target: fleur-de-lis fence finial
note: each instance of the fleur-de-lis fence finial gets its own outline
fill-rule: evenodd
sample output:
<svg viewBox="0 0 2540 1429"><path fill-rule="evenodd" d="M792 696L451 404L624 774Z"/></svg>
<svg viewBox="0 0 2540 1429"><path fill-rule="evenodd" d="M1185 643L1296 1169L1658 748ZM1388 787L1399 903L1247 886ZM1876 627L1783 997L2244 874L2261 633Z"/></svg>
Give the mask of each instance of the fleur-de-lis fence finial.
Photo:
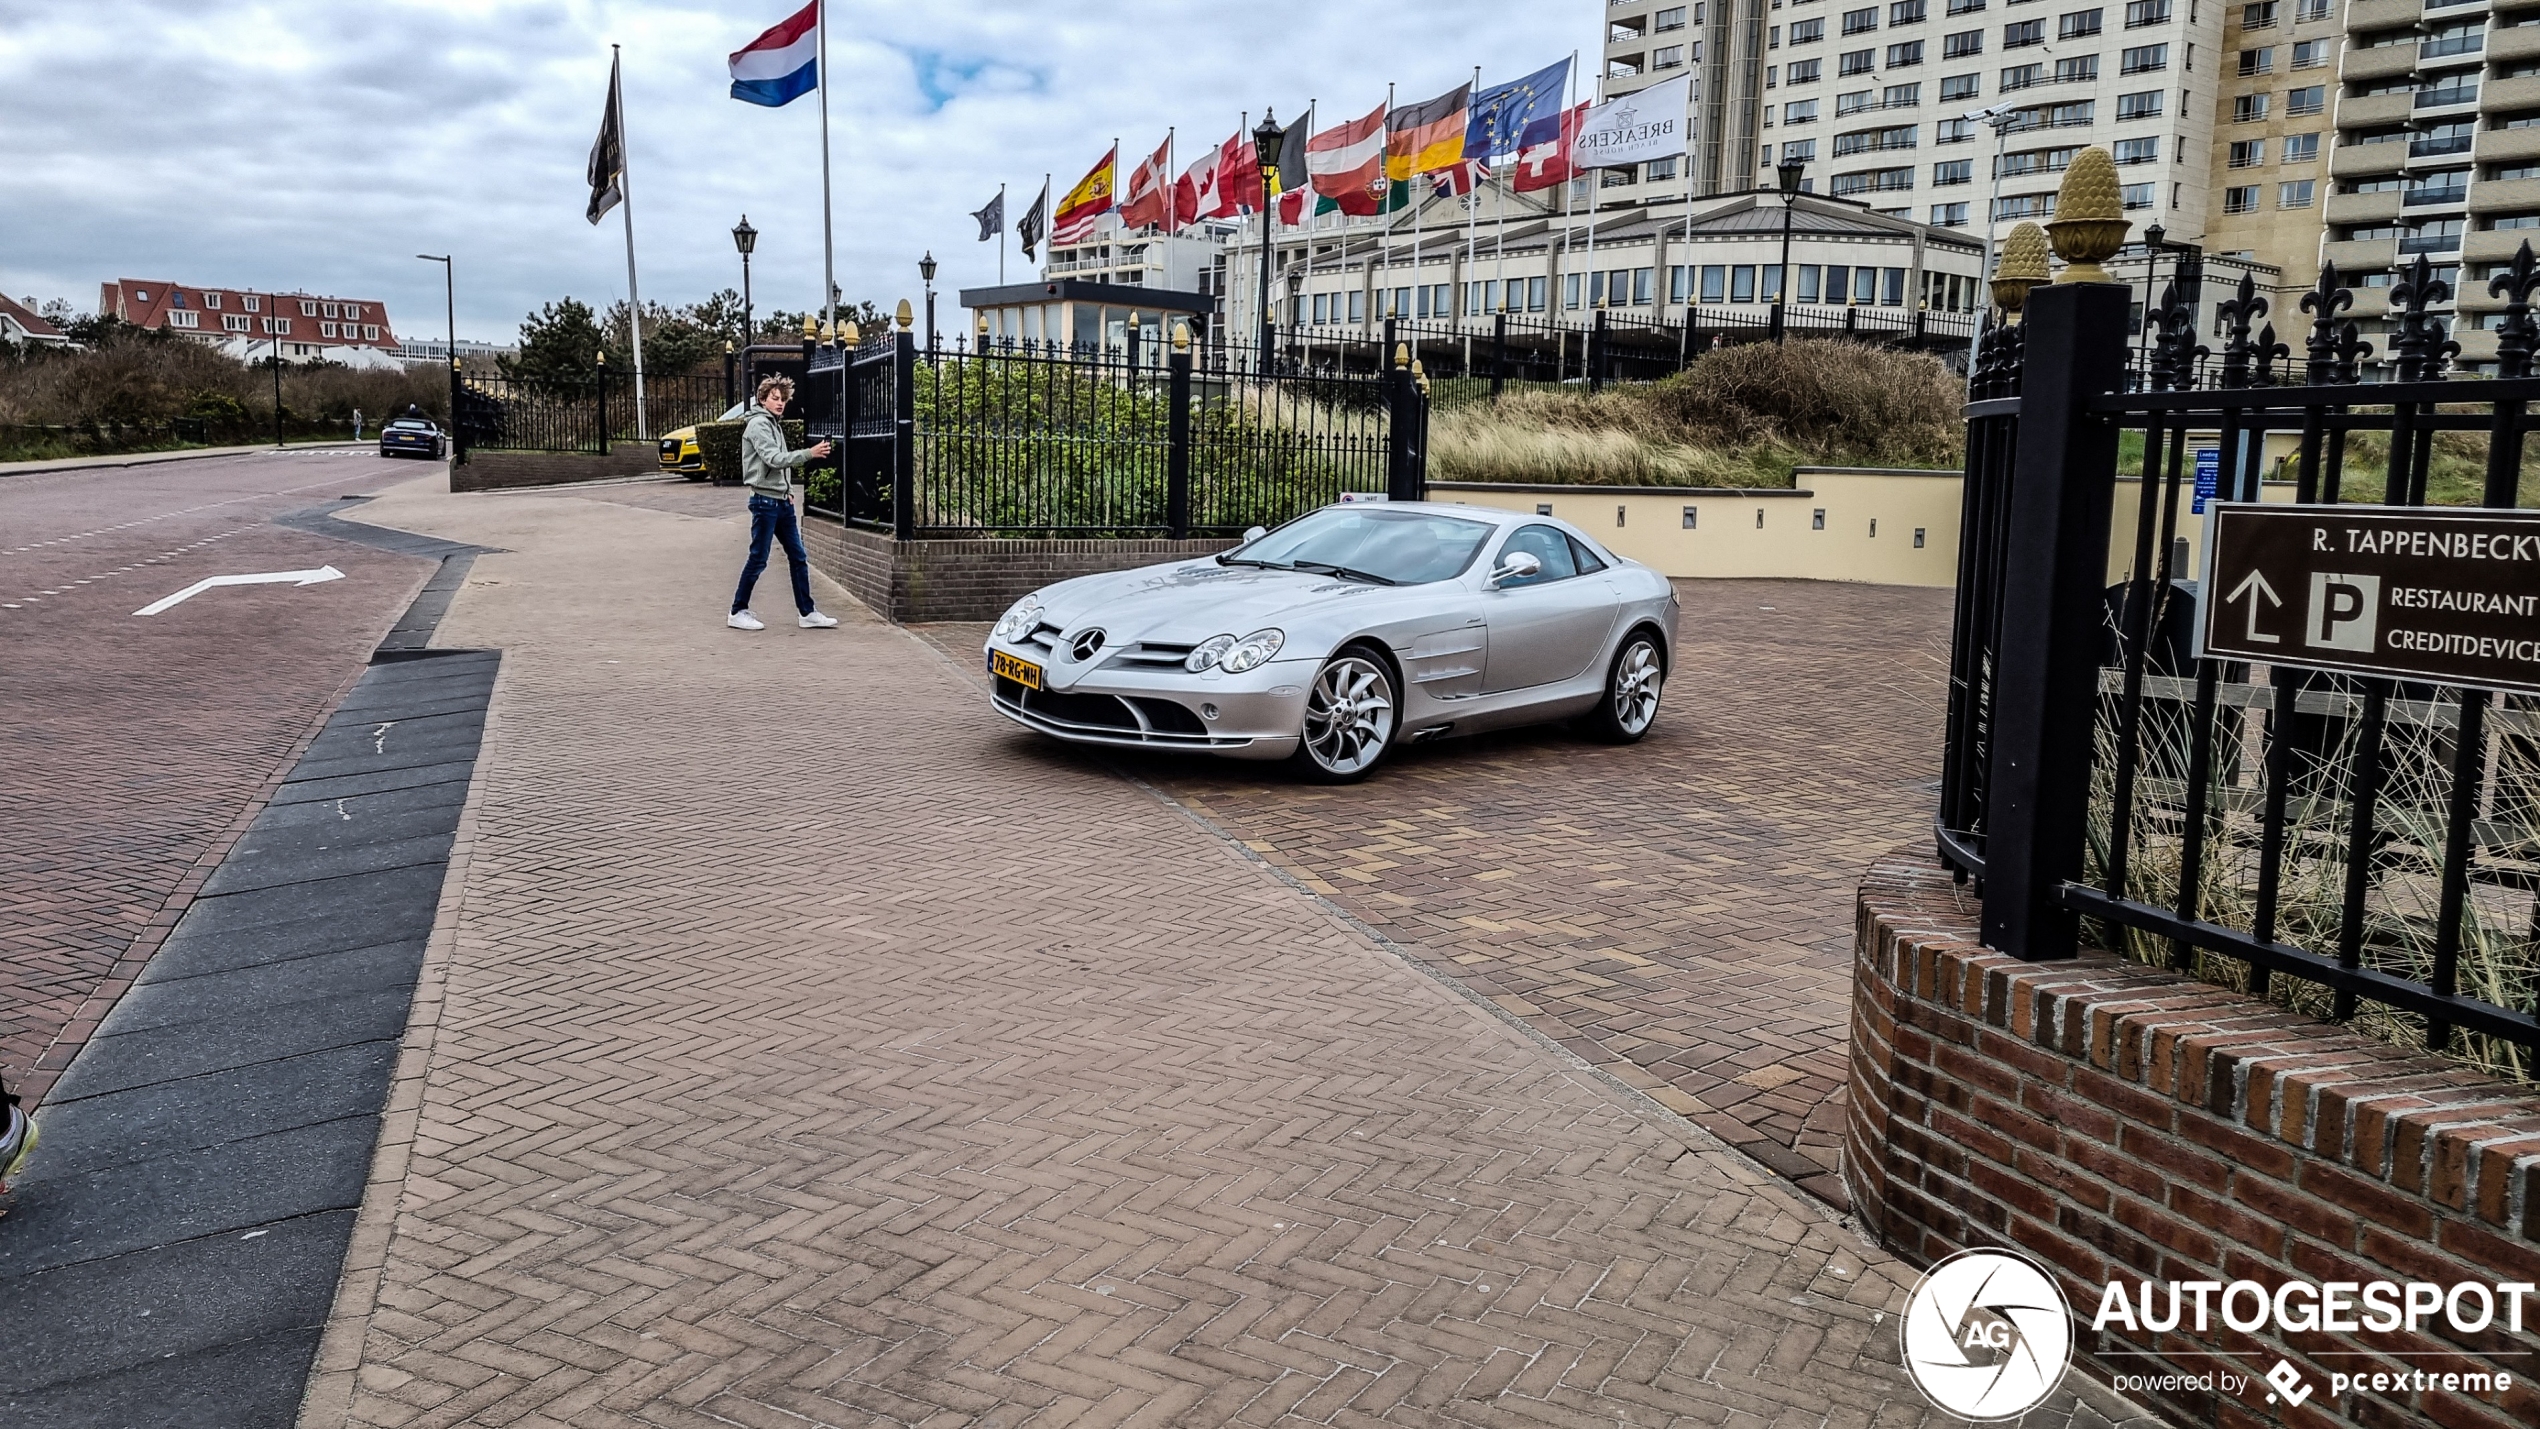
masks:
<svg viewBox="0 0 2540 1429"><path fill-rule="evenodd" d="M2271 323L2263 326L2252 350L2256 361L2255 384L2262 387L2278 385L2280 378L2276 368L2277 362L2289 360L2289 346L2276 338L2275 331Z"/></svg>
<svg viewBox="0 0 2540 1429"><path fill-rule="evenodd" d="M2359 324L2351 319L2344 322L2341 326L2335 350L2337 364L2333 380L2339 383L2352 384L2361 381L2361 364L2375 353L2375 345L2360 338Z"/></svg>
<svg viewBox="0 0 2540 1429"><path fill-rule="evenodd" d="M2221 384L2228 389L2249 386L2251 347L2251 323L2268 312L2268 300L2256 292L2253 275L2244 273L2234 296L2217 303L2217 314L2224 324L2226 342L2222 353Z"/></svg>
<svg viewBox="0 0 2540 1429"><path fill-rule="evenodd" d="M2431 380L2440 375L2448 357L2460 350L2427 311L2428 305L2449 299L2452 287L2436 275L2426 256L2420 253L2390 291L2390 304L2401 313L2391 347L2400 381Z"/></svg>
<svg viewBox="0 0 2540 1429"><path fill-rule="evenodd" d="M2196 342L2194 308L2182 295L2179 284L2174 280L2165 286L2160 307L2153 316L2158 328L2152 359L2152 384L2155 390L2176 390L2193 384L2197 360L2207 355L2207 350Z"/></svg>
<svg viewBox="0 0 2540 1429"><path fill-rule="evenodd" d="M2504 317L2500 325L2497 351L2498 375L2506 378L2530 376L2535 349L2540 349L2540 326L2534 323L2531 310L2531 294L2540 287L2540 262L2536 262L2530 242L2523 241L2510 265L2490 280L2489 295L2508 299Z"/></svg>
<svg viewBox="0 0 2540 1429"><path fill-rule="evenodd" d="M2340 376L2338 313L2352 306L2354 293L2340 284L2335 263L2325 262L2313 289L2304 294L2300 303L2301 310L2314 315L2306 345L2306 382L2314 386L2353 379Z"/></svg>

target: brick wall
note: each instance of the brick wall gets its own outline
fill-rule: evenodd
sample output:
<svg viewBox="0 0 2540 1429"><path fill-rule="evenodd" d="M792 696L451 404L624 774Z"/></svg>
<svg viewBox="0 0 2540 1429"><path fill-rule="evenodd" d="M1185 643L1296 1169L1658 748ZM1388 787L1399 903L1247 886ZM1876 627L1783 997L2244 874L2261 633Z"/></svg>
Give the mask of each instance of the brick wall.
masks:
<svg viewBox="0 0 2540 1429"><path fill-rule="evenodd" d="M2106 955L2030 965L1984 950L1976 940L1977 901L1926 856L1902 852L1873 867L1859 891L1845 1176L1860 1215L1889 1246L1923 1264L1967 1246L2016 1246L2058 1270L2077 1313L2076 1338L2095 1374L2203 1374L2220 1366L2250 1381L2239 1394L2130 1391L2177 1413L2182 1424L2352 1426L2438 1425L2485 1429L2540 1423L2540 1297L2525 1296L2522 1335L2503 1329L2458 1333L2438 1318L2415 1333L2241 1332L2090 1332L2107 1282L2152 1280L2166 1311L2167 1280L2336 1281L2540 1283L2540 1097L2443 1061L2394 1049L2255 999ZM2504 1400L2439 1390L2329 1396L2329 1373L2421 1370L2512 1374ZM2316 1390L2299 1409L2272 1402L2263 1376L2282 1357Z"/></svg>
<svg viewBox="0 0 2540 1429"><path fill-rule="evenodd" d="M464 492L565 484L659 473L657 444L619 442L604 456L593 454L470 450L464 463L450 467L451 491Z"/></svg>
<svg viewBox="0 0 2540 1429"><path fill-rule="evenodd" d="M1062 579L1210 555L1235 544L1223 538L1177 541L1161 539L932 540L903 543L815 515L802 522L806 549L814 566L838 581L874 611L903 622L994 620L1025 593Z"/></svg>

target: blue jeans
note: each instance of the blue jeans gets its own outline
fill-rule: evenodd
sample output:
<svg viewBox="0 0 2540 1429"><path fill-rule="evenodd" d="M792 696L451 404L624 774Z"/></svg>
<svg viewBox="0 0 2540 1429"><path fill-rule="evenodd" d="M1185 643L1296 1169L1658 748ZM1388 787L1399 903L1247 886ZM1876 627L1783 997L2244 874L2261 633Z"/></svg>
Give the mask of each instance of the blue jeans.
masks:
<svg viewBox="0 0 2540 1429"><path fill-rule="evenodd" d="M750 498L751 538L748 557L738 585L731 611L737 613L749 608L755 584L768 563L771 538L781 543L790 562L791 582L799 614L811 614L816 608L810 588L807 559L801 539L795 509L791 499L754 495Z"/></svg>

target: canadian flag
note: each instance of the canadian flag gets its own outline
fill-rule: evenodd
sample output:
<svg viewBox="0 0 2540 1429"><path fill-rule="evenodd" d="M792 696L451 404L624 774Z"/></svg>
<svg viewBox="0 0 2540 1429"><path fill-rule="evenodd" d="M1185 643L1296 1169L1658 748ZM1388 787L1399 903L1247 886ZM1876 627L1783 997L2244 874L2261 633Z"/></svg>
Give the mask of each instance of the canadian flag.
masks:
<svg viewBox="0 0 2540 1429"><path fill-rule="evenodd" d="M1173 227L1177 230L1201 219L1232 217L1239 213L1239 166L1247 162L1248 148L1237 135L1193 163L1175 183ZM1258 190L1257 172L1252 182Z"/></svg>
<svg viewBox="0 0 2540 1429"><path fill-rule="evenodd" d="M1558 125L1542 119L1530 124L1521 135L1514 186L1518 192L1531 192L1559 185L1571 176L1573 147L1590 104L1581 102L1560 118Z"/></svg>

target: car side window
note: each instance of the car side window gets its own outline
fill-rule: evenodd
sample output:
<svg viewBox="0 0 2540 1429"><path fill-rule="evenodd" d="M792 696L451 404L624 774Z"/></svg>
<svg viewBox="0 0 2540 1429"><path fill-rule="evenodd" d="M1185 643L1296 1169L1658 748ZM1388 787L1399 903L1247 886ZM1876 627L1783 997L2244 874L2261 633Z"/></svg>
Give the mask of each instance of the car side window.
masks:
<svg viewBox="0 0 2540 1429"><path fill-rule="evenodd" d="M1509 589L1566 579L1579 574L1569 539L1554 527L1530 525L1520 529L1507 540L1500 552L1499 563L1504 564L1509 556L1522 552L1536 557L1541 567L1535 575L1503 581L1501 589Z"/></svg>
<svg viewBox="0 0 2540 1429"><path fill-rule="evenodd" d="M1577 574L1591 574L1606 569L1606 563L1582 542L1571 536L1569 543L1575 562Z"/></svg>

